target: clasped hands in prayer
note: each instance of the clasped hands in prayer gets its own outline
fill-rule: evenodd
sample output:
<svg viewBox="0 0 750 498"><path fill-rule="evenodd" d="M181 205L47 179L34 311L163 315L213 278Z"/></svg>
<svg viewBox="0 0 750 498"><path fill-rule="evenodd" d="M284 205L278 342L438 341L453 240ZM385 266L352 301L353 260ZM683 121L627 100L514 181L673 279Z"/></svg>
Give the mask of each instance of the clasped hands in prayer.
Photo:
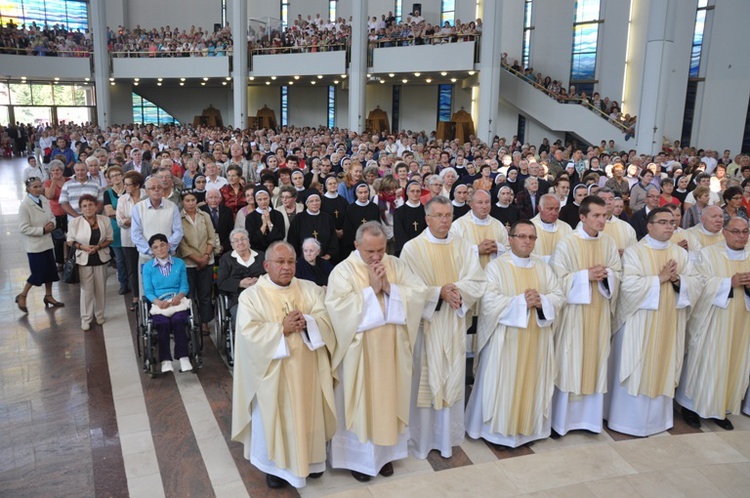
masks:
<svg viewBox="0 0 750 498"><path fill-rule="evenodd" d="M385 266L383 265L382 261L371 261L368 265L368 272L370 284L376 294L383 292L390 295L390 283L387 277Z"/></svg>
<svg viewBox="0 0 750 498"><path fill-rule="evenodd" d="M497 241L488 239L484 239L481 243L478 244L478 251L480 255L493 254L498 253L498 248Z"/></svg>
<svg viewBox="0 0 750 498"><path fill-rule="evenodd" d="M299 309L295 309L286 314L282 321L283 331L284 335L289 335L296 332L303 332L306 328L306 321L304 315Z"/></svg>
<svg viewBox="0 0 750 498"><path fill-rule="evenodd" d="M534 308L541 309L542 307L541 296L536 289L527 289L524 293L524 297L526 301L527 308L532 309L530 308Z"/></svg>
<svg viewBox="0 0 750 498"><path fill-rule="evenodd" d="M677 262L673 259L669 259L666 263L658 275L660 283L665 283L669 281L673 283L679 283L679 276L677 272Z"/></svg>
<svg viewBox="0 0 750 498"><path fill-rule="evenodd" d="M594 265L588 269L589 281L602 281L606 279L608 275L607 274L607 267L600 265Z"/></svg>
<svg viewBox="0 0 750 498"><path fill-rule="evenodd" d="M453 309L457 309L461 308L462 304L461 296L459 290L455 284L451 283L445 285L441 288L440 297L443 301L447 302L451 307Z"/></svg>
<svg viewBox="0 0 750 498"><path fill-rule="evenodd" d="M747 287L750 286L750 272L737 272L732 276L731 280L731 284L732 288L737 287L743 286Z"/></svg>

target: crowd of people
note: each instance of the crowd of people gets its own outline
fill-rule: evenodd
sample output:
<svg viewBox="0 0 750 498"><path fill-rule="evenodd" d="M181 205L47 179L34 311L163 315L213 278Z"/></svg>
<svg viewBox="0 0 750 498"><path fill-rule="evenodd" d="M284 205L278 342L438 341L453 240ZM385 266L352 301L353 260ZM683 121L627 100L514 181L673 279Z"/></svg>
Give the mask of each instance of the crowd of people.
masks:
<svg viewBox="0 0 750 498"><path fill-rule="evenodd" d="M68 30L65 26L57 24L40 26L33 22L28 25L17 26L11 19L5 26L0 25L0 54L43 56L80 57L89 56L93 48L93 42L91 34L88 30Z"/></svg>
<svg viewBox="0 0 750 498"><path fill-rule="evenodd" d="M458 19L452 24L448 21L443 22L442 26L438 23L432 24L426 21L418 10L405 16L398 22L391 11L386 15L382 15L380 19L374 16L368 21L368 37L371 47L386 47L450 43L461 41L474 41L481 34L483 25L481 18L465 23Z"/></svg>
<svg viewBox="0 0 750 498"><path fill-rule="evenodd" d="M138 25L131 29L119 25L116 31L107 27L107 43L109 52L116 57L207 57L231 55L233 50L231 29L228 23L221 30L209 31L193 25L188 29L181 30L177 27L163 26L159 28L146 29Z"/></svg>
<svg viewBox="0 0 750 498"><path fill-rule="evenodd" d="M31 154L24 176L27 193L20 216L32 274L16 302L26 312L30 287L46 285L46 305L62 306L50 293L66 249L74 252L81 270L82 330L106 319L102 284L113 259L122 294L137 296L137 268L143 263L143 291L156 315L192 296L204 325L212 320L213 266L219 266L217 288L228 294L236 328L232 438L245 444L250 463L267 474L268 487L304 486L307 478L319 478L327 466L348 470L360 482L394 474L393 462L411 455L423 459L434 449L447 459L466 436L509 448L577 430L602 432L605 419L610 430L644 437L672 428L674 400L692 428L709 419L725 430L733 429L727 414L750 413L750 400L743 404L750 379L750 251L747 209L750 204L750 156L670 145L654 156L614 150L613 143L583 148L545 140L537 146L497 137L491 143L443 141L425 133L363 134L331 128L233 129L130 125L99 129L69 126L32 131L56 140L48 164ZM168 339L171 329L181 370L190 371L179 311L170 319L159 318L161 372L173 371ZM467 356L476 361L476 376L467 375ZM682 229L679 221L690 216L695 225Z"/></svg>
<svg viewBox="0 0 750 498"><path fill-rule="evenodd" d="M621 126L626 134L626 140L634 135L637 118L627 113L623 114L618 102L607 97L601 98L599 92L594 92L590 96L584 91L579 91L572 84L567 89L562 79L554 79L550 76L545 76L539 72L535 73L532 67L523 68L516 58L512 64L508 61L508 54L504 52L501 57L501 64L505 67L511 69L515 74L536 87L543 89L553 98L562 103L577 103L593 108L610 121Z"/></svg>

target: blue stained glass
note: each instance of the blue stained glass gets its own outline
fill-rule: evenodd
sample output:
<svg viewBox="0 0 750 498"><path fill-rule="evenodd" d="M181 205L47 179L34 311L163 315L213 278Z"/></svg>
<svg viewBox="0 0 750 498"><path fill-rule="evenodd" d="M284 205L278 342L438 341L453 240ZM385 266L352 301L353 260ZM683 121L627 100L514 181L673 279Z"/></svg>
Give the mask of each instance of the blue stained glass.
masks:
<svg viewBox="0 0 750 498"><path fill-rule="evenodd" d="M401 22L402 14L402 0L394 0L394 17L396 18L396 22L399 23Z"/></svg>
<svg viewBox="0 0 750 498"><path fill-rule="evenodd" d="M701 46L692 46L689 74L689 78L690 77L694 78L699 76L699 72L701 53Z"/></svg>
<svg viewBox="0 0 750 498"><path fill-rule="evenodd" d="M527 30L524 32L523 51L522 55L523 59L522 64L524 68L529 67L530 53L530 41L531 31Z"/></svg>
<svg viewBox="0 0 750 498"><path fill-rule="evenodd" d="M328 86L328 111L327 115L328 119L328 128L333 128L335 125L335 86Z"/></svg>
<svg viewBox="0 0 750 498"><path fill-rule="evenodd" d="M451 120L452 100L452 85L448 84L441 84L438 88L438 95L439 99L438 104L438 121L444 122Z"/></svg>
<svg viewBox="0 0 750 498"><path fill-rule="evenodd" d="M288 86L281 86L280 92L281 96L281 127L288 125Z"/></svg>
<svg viewBox="0 0 750 498"><path fill-rule="evenodd" d="M600 0L576 0L576 11L575 22L578 23L597 20L600 20Z"/></svg>
<svg viewBox="0 0 750 498"><path fill-rule="evenodd" d="M525 4L524 17L524 27L527 28L531 27L532 2L531 0L526 0Z"/></svg>
<svg viewBox="0 0 750 498"><path fill-rule="evenodd" d="M442 0L442 6L441 11L445 12L448 11L455 11L455 0Z"/></svg>
<svg viewBox="0 0 750 498"><path fill-rule="evenodd" d="M574 27L574 44L573 53L596 52L597 48L598 32L598 24L584 24Z"/></svg>
<svg viewBox="0 0 750 498"><path fill-rule="evenodd" d="M337 13L337 0L329 0L329 21L333 22L336 21Z"/></svg>
<svg viewBox="0 0 750 498"><path fill-rule="evenodd" d="M162 124L179 124L179 121L175 119L172 115L152 102L135 93L132 94L133 108L133 123L164 125Z"/></svg>
<svg viewBox="0 0 750 498"><path fill-rule="evenodd" d="M591 80L595 79L596 61L596 53L588 53L586 54L577 54L573 56L571 72L571 82L582 80Z"/></svg>
<svg viewBox="0 0 750 498"><path fill-rule="evenodd" d="M71 30L88 28L88 7L87 2L80 0L4 0L0 6L0 21L4 26L11 20L19 26L23 24L28 26L33 22L42 27L46 24L51 27L55 24L60 24Z"/></svg>

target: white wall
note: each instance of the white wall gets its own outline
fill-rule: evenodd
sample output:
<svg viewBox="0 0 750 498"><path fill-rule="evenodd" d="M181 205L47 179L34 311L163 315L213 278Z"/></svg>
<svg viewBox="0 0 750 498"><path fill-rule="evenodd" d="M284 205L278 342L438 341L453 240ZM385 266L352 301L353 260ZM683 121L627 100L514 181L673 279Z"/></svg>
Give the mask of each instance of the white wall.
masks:
<svg viewBox="0 0 750 498"><path fill-rule="evenodd" d="M328 87L325 85L318 85L314 86L292 86L288 87L288 106L289 111L288 116L289 124L300 127L308 126L312 127L327 126L327 117Z"/></svg>
<svg viewBox="0 0 750 498"><path fill-rule="evenodd" d="M511 0L496 0L502 1L501 46L498 53L507 52L511 64L515 58L522 62L522 51L523 33L524 5L523 1ZM531 51L532 57L536 47L534 39L535 29L532 33ZM537 2L534 2L532 9L532 23L538 9Z"/></svg>
<svg viewBox="0 0 750 498"><path fill-rule="evenodd" d="M198 2L186 2L178 0L123 0L125 16L124 21L125 27L134 27L138 25L144 28L156 28L168 25L173 28L188 29L192 25L213 31L213 23L221 23L221 0L205 0ZM106 21L110 22L110 17L108 13ZM107 9L111 0L107 0ZM109 26L115 28L118 23Z"/></svg>
<svg viewBox="0 0 750 498"><path fill-rule="evenodd" d="M499 104L497 118L497 135L500 137L505 137L510 143L512 136L517 134L518 122L518 110L514 107L506 102L501 97Z"/></svg>
<svg viewBox="0 0 750 498"><path fill-rule="evenodd" d="M550 145L559 139L564 141L565 137L565 133L556 132L546 127L541 123L530 117L526 116L526 123L525 142L531 144L539 146L544 138L548 138Z"/></svg>
<svg viewBox="0 0 750 498"><path fill-rule="evenodd" d="M114 86L110 86L110 124L125 124L133 122L132 97L132 85L123 83Z"/></svg>
<svg viewBox="0 0 750 498"><path fill-rule="evenodd" d="M110 28L115 29L120 25L124 25L125 15L126 0L106 0L105 5L106 13L106 20L107 24Z"/></svg>
<svg viewBox="0 0 750 498"><path fill-rule="evenodd" d="M596 74L599 82L595 90L600 92L602 98L606 97L620 102L623 91L623 82L625 67L623 63L626 57L628 29L628 21L630 10L631 0L602 1L602 17L605 21L600 24Z"/></svg>
<svg viewBox="0 0 750 498"><path fill-rule="evenodd" d="M400 129L410 130L417 132L424 130L428 133L436 129L437 120L438 89L437 85L407 85L401 86L400 107L400 116L399 125Z"/></svg>
<svg viewBox="0 0 750 498"><path fill-rule="evenodd" d="M134 91L171 114L182 123L192 123L195 116L200 115L204 109L211 105L220 111L224 125L231 125L233 118L232 94L229 87L203 87L199 86L173 87L162 87L141 85L135 88L131 84L118 82L115 86L110 86L112 93L111 103L112 123L132 122L132 92Z"/></svg>
<svg viewBox="0 0 750 498"><path fill-rule="evenodd" d="M535 71L562 81L568 86L570 75L573 36L573 24L575 13L575 3L571 0L564 1L556 0L535 0L533 5L535 30L530 62ZM520 50L516 53L509 52L508 60L511 64L514 59L522 61ZM517 21L521 26L523 22L523 15Z"/></svg>
<svg viewBox="0 0 750 498"><path fill-rule="evenodd" d="M714 16L710 39L705 46L701 65L706 67L703 97L700 107L696 106L694 120L695 128L691 140L691 144L719 150L730 149L733 155L740 152L750 91L750 37L736 35L745 31L747 22L750 17L750 3L746 0L724 0L718 2L713 12Z"/></svg>
<svg viewBox="0 0 750 498"><path fill-rule="evenodd" d="M280 123L281 119L280 104L280 86L274 86L256 85L248 87L248 116L256 116L258 110L264 107L264 104L275 112L277 122Z"/></svg>
<svg viewBox="0 0 750 498"><path fill-rule="evenodd" d="M477 16L476 14L477 4L477 0L460 0L456 2L456 18L467 24L471 21L475 21Z"/></svg>
<svg viewBox="0 0 750 498"><path fill-rule="evenodd" d="M366 85L365 94L366 92L365 107L364 111L366 116L373 110L379 107L388 114L389 123L392 119L392 95L393 89L392 85L376 83ZM403 91L402 89L401 101L403 102ZM342 121L342 123L346 123L348 121Z"/></svg>
<svg viewBox="0 0 750 498"><path fill-rule="evenodd" d="M336 92L335 121L335 126L341 128L346 127L346 123L348 122L348 101L349 95L348 91L342 89L341 85L337 85Z"/></svg>
<svg viewBox="0 0 750 498"><path fill-rule="evenodd" d="M298 15L302 16L303 20L306 20L309 14L313 20L316 14L320 14L323 19L328 19L328 0L299 0L290 2L288 15L289 23L291 24L297 19ZM268 3L280 3L269 0L262 0Z"/></svg>

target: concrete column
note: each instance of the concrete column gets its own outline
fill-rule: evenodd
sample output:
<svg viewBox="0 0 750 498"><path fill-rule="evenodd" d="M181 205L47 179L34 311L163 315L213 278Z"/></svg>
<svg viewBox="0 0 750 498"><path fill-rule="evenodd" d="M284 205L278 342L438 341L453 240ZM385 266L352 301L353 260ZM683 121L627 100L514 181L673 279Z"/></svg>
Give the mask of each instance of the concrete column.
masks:
<svg viewBox="0 0 750 498"><path fill-rule="evenodd" d="M665 133L665 122L668 92L672 75L670 60L673 56L674 47L677 0L651 0L649 8L646 46L645 50L641 97L636 129L636 142L635 147L638 153L645 154L653 154L661 150L662 138Z"/></svg>
<svg viewBox="0 0 750 498"><path fill-rule="evenodd" d="M352 23L351 61L349 68L348 128L353 131L362 132L365 127L365 95L367 79L367 32L368 0L353 0Z"/></svg>
<svg viewBox="0 0 750 498"><path fill-rule="evenodd" d="M247 125L248 102L247 101L248 61L247 30L247 0L234 0L235 4L232 13L231 25L234 39L233 68L233 124L234 128L245 129Z"/></svg>
<svg viewBox="0 0 750 498"><path fill-rule="evenodd" d="M497 131L497 117L499 106L500 84L501 33L502 23L501 16L504 2L500 0L492 1L485 0L482 4L482 12L483 26L480 51L479 76L479 106L477 129L478 138L490 144Z"/></svg>
<svg viewBox="0 0 750 498"><path fill-rule="evenodd" d="M110 59L108 53L106 35L107 31L105 2L95 1L89 3L91 11L91 24L90 28L93 39L93 54L97 120L98 127L104 128L110 125L110 110L111 106L110 97L110 87L109 78L110 74L109 63Z"/></svg>

